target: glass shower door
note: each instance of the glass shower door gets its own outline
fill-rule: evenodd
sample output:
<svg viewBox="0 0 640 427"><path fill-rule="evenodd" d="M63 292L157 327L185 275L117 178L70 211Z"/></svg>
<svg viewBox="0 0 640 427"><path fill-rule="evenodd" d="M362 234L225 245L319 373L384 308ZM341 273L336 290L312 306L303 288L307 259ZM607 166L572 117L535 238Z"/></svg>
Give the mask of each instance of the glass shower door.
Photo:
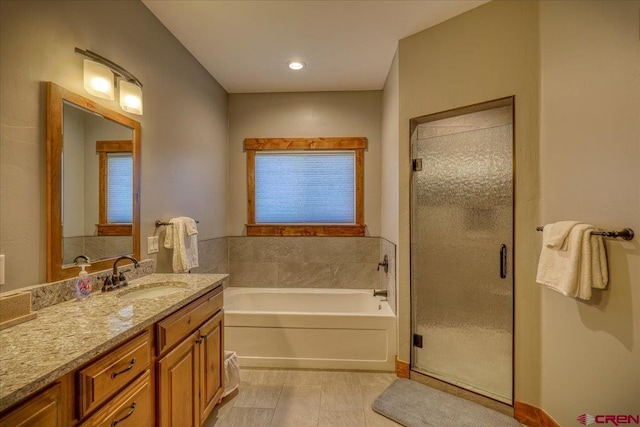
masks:
<svg viewBox="0 0 640 427"><path fill-rule="evenodd" d="M474 111L431 121L429 116L413 120L414 130L411 137L413 159L422 159L413 172L412 183L411 261L412 317L414 339L412 369L501 401L512 404L512 370L513 278L512 259L513 237L513 123L512 98L490 104L490 110Z"/></svg>

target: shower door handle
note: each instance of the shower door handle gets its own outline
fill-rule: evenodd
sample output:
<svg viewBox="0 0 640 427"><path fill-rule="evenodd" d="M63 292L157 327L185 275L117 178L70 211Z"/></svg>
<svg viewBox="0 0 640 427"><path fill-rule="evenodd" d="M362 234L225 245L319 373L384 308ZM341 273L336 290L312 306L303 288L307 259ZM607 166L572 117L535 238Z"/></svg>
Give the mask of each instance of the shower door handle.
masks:
<svg viewBox="0 0 640 427"><path fill-rule="evenodd" d="M507 276L507 246L504 244L501 245L500 254L500 277L504 280Z"/></svg>

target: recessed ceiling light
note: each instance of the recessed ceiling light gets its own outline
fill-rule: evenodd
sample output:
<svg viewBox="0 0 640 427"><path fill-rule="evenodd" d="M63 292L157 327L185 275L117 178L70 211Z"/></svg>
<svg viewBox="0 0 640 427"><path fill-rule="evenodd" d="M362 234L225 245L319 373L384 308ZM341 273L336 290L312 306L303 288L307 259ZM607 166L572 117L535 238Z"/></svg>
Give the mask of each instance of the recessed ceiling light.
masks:
<svg viewBox="0 0 640 427"><path fill-rule="evenodd" d="M302 69L307 65L303 62L301 61L289 61L288 63L288 67L292 70L297 71Z"/></svg>

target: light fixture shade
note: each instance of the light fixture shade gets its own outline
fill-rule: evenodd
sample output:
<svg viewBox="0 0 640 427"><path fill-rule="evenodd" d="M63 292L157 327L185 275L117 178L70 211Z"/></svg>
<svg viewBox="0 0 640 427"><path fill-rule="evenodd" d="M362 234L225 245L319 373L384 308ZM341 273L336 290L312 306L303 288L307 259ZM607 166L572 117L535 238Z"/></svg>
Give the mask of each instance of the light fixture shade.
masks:
<svg viewBox="0 0 640 427"><path fill-rule="evenodd" d="M304 62L300 61L289 61L287 64L290 69L296 71L302 70L306 65Z"/></svg>
<svg viewBox="0 0 640 427"><path fill-rule="evenodd" d="M87 92L94 96L110 100L114 100L114 75L110 68L106 66L88 59L84 59L84 87Z"/></svg>
<svg viewBox="0 0 640 427"><path fill-rule="evenodd" d="M119 82L120 90L119 94L120 96L120 105L123 110L130 113L141 115L143 114L142 93L142 89L138 85L122 80Z"/></svg>

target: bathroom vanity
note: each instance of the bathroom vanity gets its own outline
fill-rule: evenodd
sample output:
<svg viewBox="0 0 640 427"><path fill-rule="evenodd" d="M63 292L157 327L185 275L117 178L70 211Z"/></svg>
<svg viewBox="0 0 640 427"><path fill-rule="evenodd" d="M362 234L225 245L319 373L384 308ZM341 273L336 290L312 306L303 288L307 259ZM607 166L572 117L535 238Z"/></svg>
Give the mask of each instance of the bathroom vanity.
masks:
<svg viewBox="0 0 640 427"><path fill-rule="evenodd" d="M200 426L221 399L224 383L223 283L228 275L197 275L152 274L131 282L127 289L106 293L95 293L86 301L70 301L40 310L38 319L0 332L0 425L15 426Z"/></svg>

